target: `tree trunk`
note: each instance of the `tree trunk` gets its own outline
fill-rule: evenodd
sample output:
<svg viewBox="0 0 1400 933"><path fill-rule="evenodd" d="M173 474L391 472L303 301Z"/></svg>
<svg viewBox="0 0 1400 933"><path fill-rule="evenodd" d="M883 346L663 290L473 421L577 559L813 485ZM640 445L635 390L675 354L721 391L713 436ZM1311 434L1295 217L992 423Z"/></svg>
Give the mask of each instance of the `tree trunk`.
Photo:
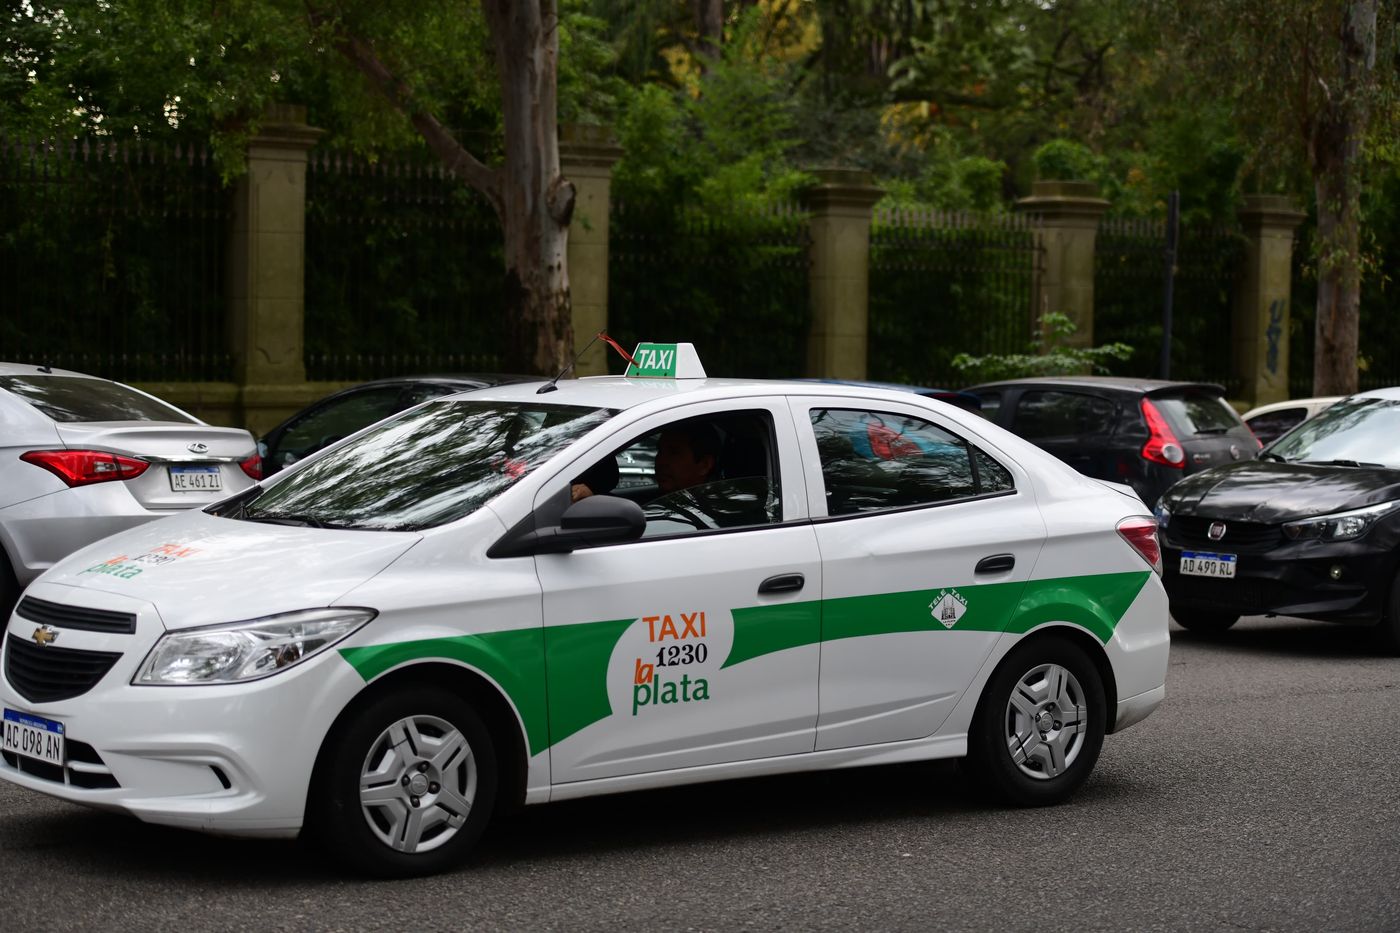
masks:
<svg viewBox="0 0 1400 933"><path fill-rule="evenodd" d="M1346 11L1342 32L1342 86L1329 96L1311 127L1309 154L1314 179L1318 216L1318 289L1314 357L1314 395L1349 394L1357 390L1361 272L1360 267L1360 230L1361 142L1368 119L1370 83L1374 72L1377 11L1376 0L1352 0Z"/></svg>
<svg viewBox="0 0 1400 933"><path fill-rule="evenodd" d="M505 155L500 187L505 267L505 309L508 325L508 370L553 375L560 371L572 356L573 339L567 262L568 229L575 201L574 186L561 177L557 136L558 18L556 0L481 0L492 36L502 89Z"/></svg>
<svg viewBox="0 0 1400 933"><path fill-rule="evenodd" d="M723 46L723 29L724 17L723 0L691 0L697 34L697 45L701 54L711 59L717 59Z"/></svg>

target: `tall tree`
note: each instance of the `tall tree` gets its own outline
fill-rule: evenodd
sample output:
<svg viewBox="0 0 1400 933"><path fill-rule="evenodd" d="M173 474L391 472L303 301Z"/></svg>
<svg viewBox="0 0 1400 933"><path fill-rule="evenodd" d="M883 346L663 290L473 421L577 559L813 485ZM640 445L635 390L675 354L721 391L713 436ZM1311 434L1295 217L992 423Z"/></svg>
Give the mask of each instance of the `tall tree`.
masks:
<svg viewBox="0 0 1400 933"><path fill-rule="evenodd" d="M50 135L90 132L157 136L181 130L207 133L228 167L237 168L244 139L254 131L267 104L279 99L315 103L313 118L334 124L339 141L364 149L401 144L417 134L455 177L479 191L494 207L503 228L509 344L505 364L512 370L553 374L568 360L572 347L569 287L565 257L575 189L560 173L557 138L560 76L560 0L449 0L407 5L365 0L99 0L6 0L7 39L0 43L0 82L20 92L0 104L0 119L7 128ZM563 0L577 9L583 0Z"/></svg>
<svg viewBox="0 0 1400 933"><path fill-rule="evenodd" d="M1237 117L1249 130L1264 171L1284 152L1305 164L1313 184L1318 221L1318 295L1313 389L1317 395L1347 394L1356 390L1361 282L1361 196L1368 138L1391 138L1400 122L1395 103L1397 90L1396 7L1371 0L1177 0L1169 5L1188 67L1200 68L1207 81L1235 96Z"/></svg>
<svg viewBox="0 0 1400 933"><path fill-rule="evenodd" d="M557 135L558 95L559 14L556 0L480 0L489 27L500 84L504 138L502 165L492 168L467 149L418 97L415 87L380 56L373 39L362 32L353 10L312 7L312 23L328 30L338 51L361 71L413 125L451 173L483 194L494 207L503 227L510 369L552 374L562 368L572 354L573 337L567 263L568 229L575 202L575 188L561 175Z"/></svg>

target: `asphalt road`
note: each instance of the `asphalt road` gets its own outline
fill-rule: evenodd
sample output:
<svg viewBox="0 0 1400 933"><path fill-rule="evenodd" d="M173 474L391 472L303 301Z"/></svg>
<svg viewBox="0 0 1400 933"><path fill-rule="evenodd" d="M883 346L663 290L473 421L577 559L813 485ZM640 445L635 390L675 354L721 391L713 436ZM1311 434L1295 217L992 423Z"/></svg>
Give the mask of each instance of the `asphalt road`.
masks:
<svg viewBox="0 0 1400 933"><path fill-rule="evenodd" d="M238 841L145 826L131 819L89 811L0 783L0 927L7 931L242 930L742 929L1139 930L1397 930L1400 920L1400 660L1378 657L1358 631L1289 619L1248 619L1222 639L1207 642L1175 628L1167 701L1148 721L1108 740L1094 776L1072 803L1042 811L1006 810L984 805L947 763L879 768L699 786L531 808L494 826L471 865L452 875L398 882L372 882L338 876L314 850L292 843Z"/></svg>

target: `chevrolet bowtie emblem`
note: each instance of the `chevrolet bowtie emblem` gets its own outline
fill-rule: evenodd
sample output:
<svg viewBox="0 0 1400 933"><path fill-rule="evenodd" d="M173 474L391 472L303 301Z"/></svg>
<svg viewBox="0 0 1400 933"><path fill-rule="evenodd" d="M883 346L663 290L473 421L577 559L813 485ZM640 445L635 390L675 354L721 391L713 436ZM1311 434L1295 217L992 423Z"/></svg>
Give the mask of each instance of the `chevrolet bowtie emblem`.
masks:
<svg viewBox="0 0 1400 933"><path fill-rule="evenodd" d="M35 629L31 637L36 644L40 646L45 646L53 643L57 638L59 633L45 625L42 625Z"/></svg>

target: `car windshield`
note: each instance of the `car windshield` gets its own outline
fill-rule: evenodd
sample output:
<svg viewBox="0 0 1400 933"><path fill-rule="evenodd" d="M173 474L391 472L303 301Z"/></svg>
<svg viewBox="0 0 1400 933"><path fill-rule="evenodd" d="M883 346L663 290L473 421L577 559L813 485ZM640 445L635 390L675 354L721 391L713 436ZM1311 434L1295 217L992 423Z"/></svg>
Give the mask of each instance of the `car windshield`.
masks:
<svg viewBox="0 0 1400 933"><path fill-rule="evenodd" d="M1269 459L1279 458L1293 462L1338 462L1369 465L1377 464L1400 469L1400 401L1359 397L1339 402L1299 426L1268 448Z"/></svg>
<svg viewBox="0 0 1400 933"><path fill-rule="evenodd" d="M385 422L315 460L242 504L238 512L219 512L248 520L375 530L413 530L439 525L467 516L612 415L613 411L572 406L470 401L441 401L416 408Z"/></svg>
<svg viewBox="0 0 1400 933"><path fill-rule="evenodd" d="M0 388L13 393L54 421L68 423L124 421L151 421L196 423L193 419L177 409L124 385L102 379L85 377L33 375L0 376Z"/></svg>

